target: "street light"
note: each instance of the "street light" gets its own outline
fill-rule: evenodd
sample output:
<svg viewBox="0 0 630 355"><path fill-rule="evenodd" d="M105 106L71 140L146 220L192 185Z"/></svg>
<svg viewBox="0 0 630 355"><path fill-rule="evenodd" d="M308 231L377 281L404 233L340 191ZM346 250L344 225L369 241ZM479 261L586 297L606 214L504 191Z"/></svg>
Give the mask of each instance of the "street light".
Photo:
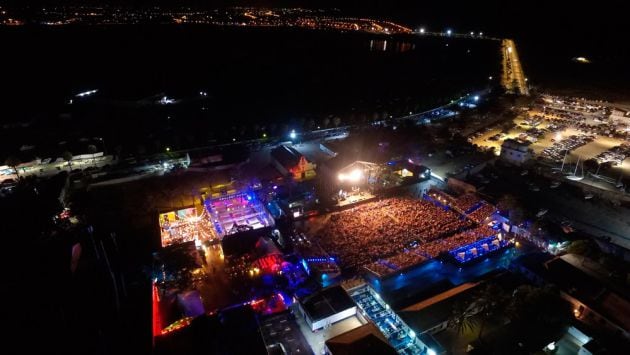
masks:
<svg viewBox="0 0 630 355"><path fill-rule="evenodd" d="M291 134L289 135L292 140L296 138L297 135L296 134L295 130L293 130L289 133Z"/></svg>
<svg viewBox="0 0 630 355"><path fill-rule="evenodd" d="M103 137L99 137L98 140L102 142L103 146L104 154L107 155L107 150L104 138Z"/></svg>
<svg viewBox="0 0 630 355"><path fill-rule="evenodd" d="M170 152L170 147L166 147L166 152Z"/></svg>
<svg viewBox="0 0 630 355"><path fill-rule="evenodd" d="M475 96L474 97L474 101L478 101L479 100L479 96L477 95Z"/></svg>
<svg viewBox="0 0 630 355"><path fill-rule="evenodd" d="M446 32L446 33L449 37L452 33L452 30L450 29L449 28Z"/></svg>
<svg viewBox="0 0 630 355"><path fill-rule="evenodd" d="M425 32L425 28L420 28L419 32L422 34L426 33Z"/></svg>

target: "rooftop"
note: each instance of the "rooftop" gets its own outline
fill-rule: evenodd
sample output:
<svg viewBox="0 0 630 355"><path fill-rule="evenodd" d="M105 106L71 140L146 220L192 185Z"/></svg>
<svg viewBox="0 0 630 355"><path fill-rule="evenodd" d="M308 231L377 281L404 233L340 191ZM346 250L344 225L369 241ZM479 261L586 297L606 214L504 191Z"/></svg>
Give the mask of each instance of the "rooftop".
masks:
<svg viewBox="0 0 630 355"><path fill-rule="evenodd" d="M290 167L294 166L298 164L303 155L293 148L285 145L281 145L271 151L272 157L278 161L281 165L286 167Z"/></svg>
<svg viewBox="0 0 630 355"><path fill-rule="evenodd" d="M313 321L321 320L348 309L356 306L353 300L340 285L324 288L323 290L300 301L304 310Z"/></svg>
<svg viewBox="0 0 630 355"><path fill-rule="evenodd" d="M354 329L339 335L326 341L326 345L333 355L380 354L396 354L395 349L390 345L382 334L374 324L370 322Z"/></svg>

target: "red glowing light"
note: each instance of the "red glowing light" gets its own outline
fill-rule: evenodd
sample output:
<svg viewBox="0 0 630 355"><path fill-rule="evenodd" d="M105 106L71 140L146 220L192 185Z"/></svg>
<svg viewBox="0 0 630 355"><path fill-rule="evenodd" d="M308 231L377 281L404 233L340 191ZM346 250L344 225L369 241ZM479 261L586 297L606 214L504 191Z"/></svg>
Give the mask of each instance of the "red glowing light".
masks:
<svg viewBox="0 0 630 355"><path fill-rule="evenodd" d="M153 321L152 323L153 335L154 339L157 336L162 335L162 330L160 313L159 308L159 296L157 287L154 283L152 293L153 293L152 298L153 299L152 306Z"/></svg>

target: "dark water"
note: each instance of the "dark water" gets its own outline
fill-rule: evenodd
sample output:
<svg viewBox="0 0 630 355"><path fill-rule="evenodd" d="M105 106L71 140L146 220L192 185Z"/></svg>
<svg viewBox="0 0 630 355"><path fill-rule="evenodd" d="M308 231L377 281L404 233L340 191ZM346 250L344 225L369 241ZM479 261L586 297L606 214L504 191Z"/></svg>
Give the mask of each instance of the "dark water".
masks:
<svg viewBox="0 0 630 355"><path fill-rule="evenodd" d="M61 138L69 141L92 136L106 136L111 146L122 145L124 151L133 152L143 144L148 152L170 147L183 148L219 141L257 137L263 133L280 134L289 127L308 129L325 125L325 117L339 116L342 123L362 122L387 115L399 115L440 105L460 94L487 87L489 76L499 77L499 42L414 37L410 36L388 37L365 34L282 29L223 28L199 26L135 26L83 27L51 27L0 28L0 40L3 50L3 70L0 82L0 122L37 120L34 129L11 132L0 144L2 150L13 150L23 144L56 144ZM527 33L507 30L516 40L526 74L536 87L595 93L602 97L627 100L630 96L630 78L623 48L597 39L567 35L548 36L541 28ZM165 107L157 105L139 105L137 101L161 93L182 100L182 104ZM64 104L75 93L97 88L100 92L86 104L68 106ZM587 65L571 62L575 56L586 56L594 62ZM207 99L200 100L199 91L208 92Z"/></svg>
<svg viewBox="0 0 630 355"><path fill-rule="evenodd" d="M200 90L207 91L213 99L212 108L216 114L237 120L283 119L312 114L345 114L358 107L376 108L394 100L409 100L412 106L424 106L467 89L485 84L486 78L498 69L496 46L491 43L471 43L452 41L447 48L444 41L407 38L384 38L368 35L331 33L296 30L158 26L154 27L90 27L2 29L2 46L10 55L4 65L12 68L2 82L3 106L0 110L16 113L58 103L72 93L94 88L101 89L101 96L123 99L138 99L161 92L177 97L185 97Z"/></svg>

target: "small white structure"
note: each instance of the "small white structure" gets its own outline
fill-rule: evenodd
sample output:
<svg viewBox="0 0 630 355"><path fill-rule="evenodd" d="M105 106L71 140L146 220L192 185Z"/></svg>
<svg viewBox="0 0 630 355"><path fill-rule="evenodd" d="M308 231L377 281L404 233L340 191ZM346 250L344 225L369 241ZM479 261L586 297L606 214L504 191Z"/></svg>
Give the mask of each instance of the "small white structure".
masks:
<svg viewBox="0 0 630 355"><path fill-rule="evenodd" d="M528 147L529 143L523 143L513 139L507 139L502 143L501 149L500 158L505 161L512 164L517 165L521 165L523 164L532 158L532 151Z"/></svg>
<svg viewBox="0 0 630 355"><path fill-rule="evenodd" d="M323 328L350 317L354 316L357 312L357 308L355 303L352 299L340 285L326 288L317 293L299 301L299 309L309 327L313 331Z"/></svg>

